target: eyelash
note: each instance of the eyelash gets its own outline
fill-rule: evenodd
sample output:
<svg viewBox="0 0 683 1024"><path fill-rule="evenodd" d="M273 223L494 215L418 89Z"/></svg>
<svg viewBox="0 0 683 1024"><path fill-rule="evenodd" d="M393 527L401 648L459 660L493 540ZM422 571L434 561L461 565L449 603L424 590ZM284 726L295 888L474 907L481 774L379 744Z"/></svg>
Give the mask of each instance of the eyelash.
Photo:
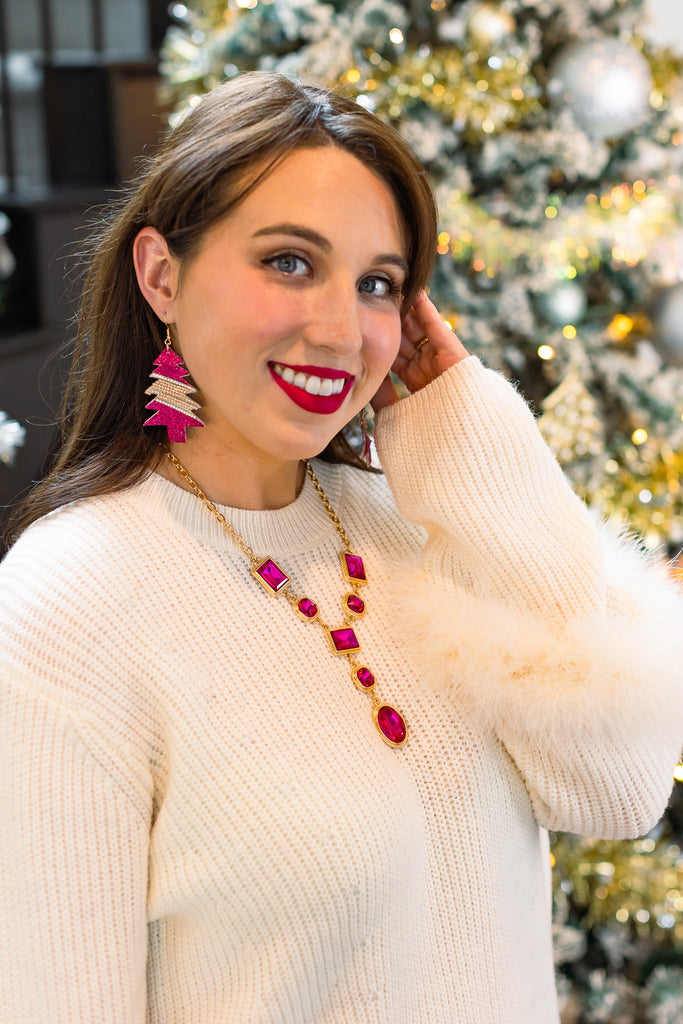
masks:
<svg viewBox="0 0 683 1024"><path fill-rule="evenodd" d="M263 265L272 266L286 276L303 276L277 267L277 263L282 260L286 260L297 262L306 266L310 272L312 269L308 261L299 255L292 253L280 253L262 260ZM401 287L389 276L377 275L369 275L363 279L363 281L372 280L381 282L388 287L385 295L376 296L371 292L362 292L368 294L372 297L385 298L392 298L400 295L402 291Z"/></svg>

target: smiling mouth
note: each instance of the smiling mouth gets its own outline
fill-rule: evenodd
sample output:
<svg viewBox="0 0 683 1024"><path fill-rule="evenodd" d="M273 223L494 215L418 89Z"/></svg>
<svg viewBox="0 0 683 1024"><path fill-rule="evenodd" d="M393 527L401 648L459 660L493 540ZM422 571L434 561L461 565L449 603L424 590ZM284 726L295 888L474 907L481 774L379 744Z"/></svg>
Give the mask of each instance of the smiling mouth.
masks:
<svg viewBox="0 0 683 1024"><path fill-rule="evenodd" d="M272 367L277 376L287 383L303 390L310 395L318 395L327 396L340 394L349 378L347 374L340 376L321 376L307 373L285 364L273 363Z"/></svg>
<svg viewBox="0 0 683 1024"><path fill-rule="evenodd" d="M274 380L295 404L307 411L323 414L329 414L337 411L343 403L356 378L346 372L322 367L304 366L294 366L273 362L267 365Z"/></svg>

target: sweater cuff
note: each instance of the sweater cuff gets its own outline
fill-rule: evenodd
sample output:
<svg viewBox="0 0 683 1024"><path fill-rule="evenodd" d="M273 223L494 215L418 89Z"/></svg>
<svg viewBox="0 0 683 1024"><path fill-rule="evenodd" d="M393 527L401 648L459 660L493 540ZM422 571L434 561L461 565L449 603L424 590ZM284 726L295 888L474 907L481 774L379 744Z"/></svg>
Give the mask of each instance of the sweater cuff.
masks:
<svg viewBox="0 0 683 1024"><path fill-rule="evenodd" d="M476 357L469 357L449 369L424 389L382 411L378 416L376 438L379 457L403 517L427 528L430 539L425 552L425 564L433 575L468 586L481 596L505 599L526 605L531 611L562 618L604 606L604 592L595 526L584 504L575 496L539 431L532 413L517 391L501 374L484 368Z"/></svg>

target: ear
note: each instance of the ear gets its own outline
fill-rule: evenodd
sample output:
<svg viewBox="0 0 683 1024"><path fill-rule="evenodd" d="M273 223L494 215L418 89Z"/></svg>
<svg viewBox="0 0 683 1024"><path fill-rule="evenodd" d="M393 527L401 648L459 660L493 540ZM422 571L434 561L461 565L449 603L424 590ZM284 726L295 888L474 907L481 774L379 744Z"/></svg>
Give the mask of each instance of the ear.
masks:
<svg viewBox="0 0 683 1024"><path fill-rule="evenodd" d="M133 258L138 284L143 295L159 319L165 322L174 322L173 307L179 280L179 261L170 254L165 238L155 229L149 226L141 229L135 239L133 246Z"/></svg>

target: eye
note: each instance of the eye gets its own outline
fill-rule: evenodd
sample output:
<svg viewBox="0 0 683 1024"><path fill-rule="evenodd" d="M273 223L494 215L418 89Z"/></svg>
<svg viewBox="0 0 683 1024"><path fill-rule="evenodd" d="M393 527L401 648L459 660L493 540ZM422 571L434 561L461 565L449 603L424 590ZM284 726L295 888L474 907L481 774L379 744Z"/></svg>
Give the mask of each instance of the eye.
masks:
<svg viewBox="0 0 683 1024"><path fill-rule="evenodd" d="M294 276L304 276L310 274L310 267L307 261L297 255L290 253L282 253L262 261L266 264L272 266L281 273Z"/></svg>
<svg viewBox="0 0 683 1024"><path fill-rule="evenodd" d="M362 279L359 285L359 291L374 297L383 298L391 297L400 293L400 288L392 279L381 276L370 276Z"/></svg>

